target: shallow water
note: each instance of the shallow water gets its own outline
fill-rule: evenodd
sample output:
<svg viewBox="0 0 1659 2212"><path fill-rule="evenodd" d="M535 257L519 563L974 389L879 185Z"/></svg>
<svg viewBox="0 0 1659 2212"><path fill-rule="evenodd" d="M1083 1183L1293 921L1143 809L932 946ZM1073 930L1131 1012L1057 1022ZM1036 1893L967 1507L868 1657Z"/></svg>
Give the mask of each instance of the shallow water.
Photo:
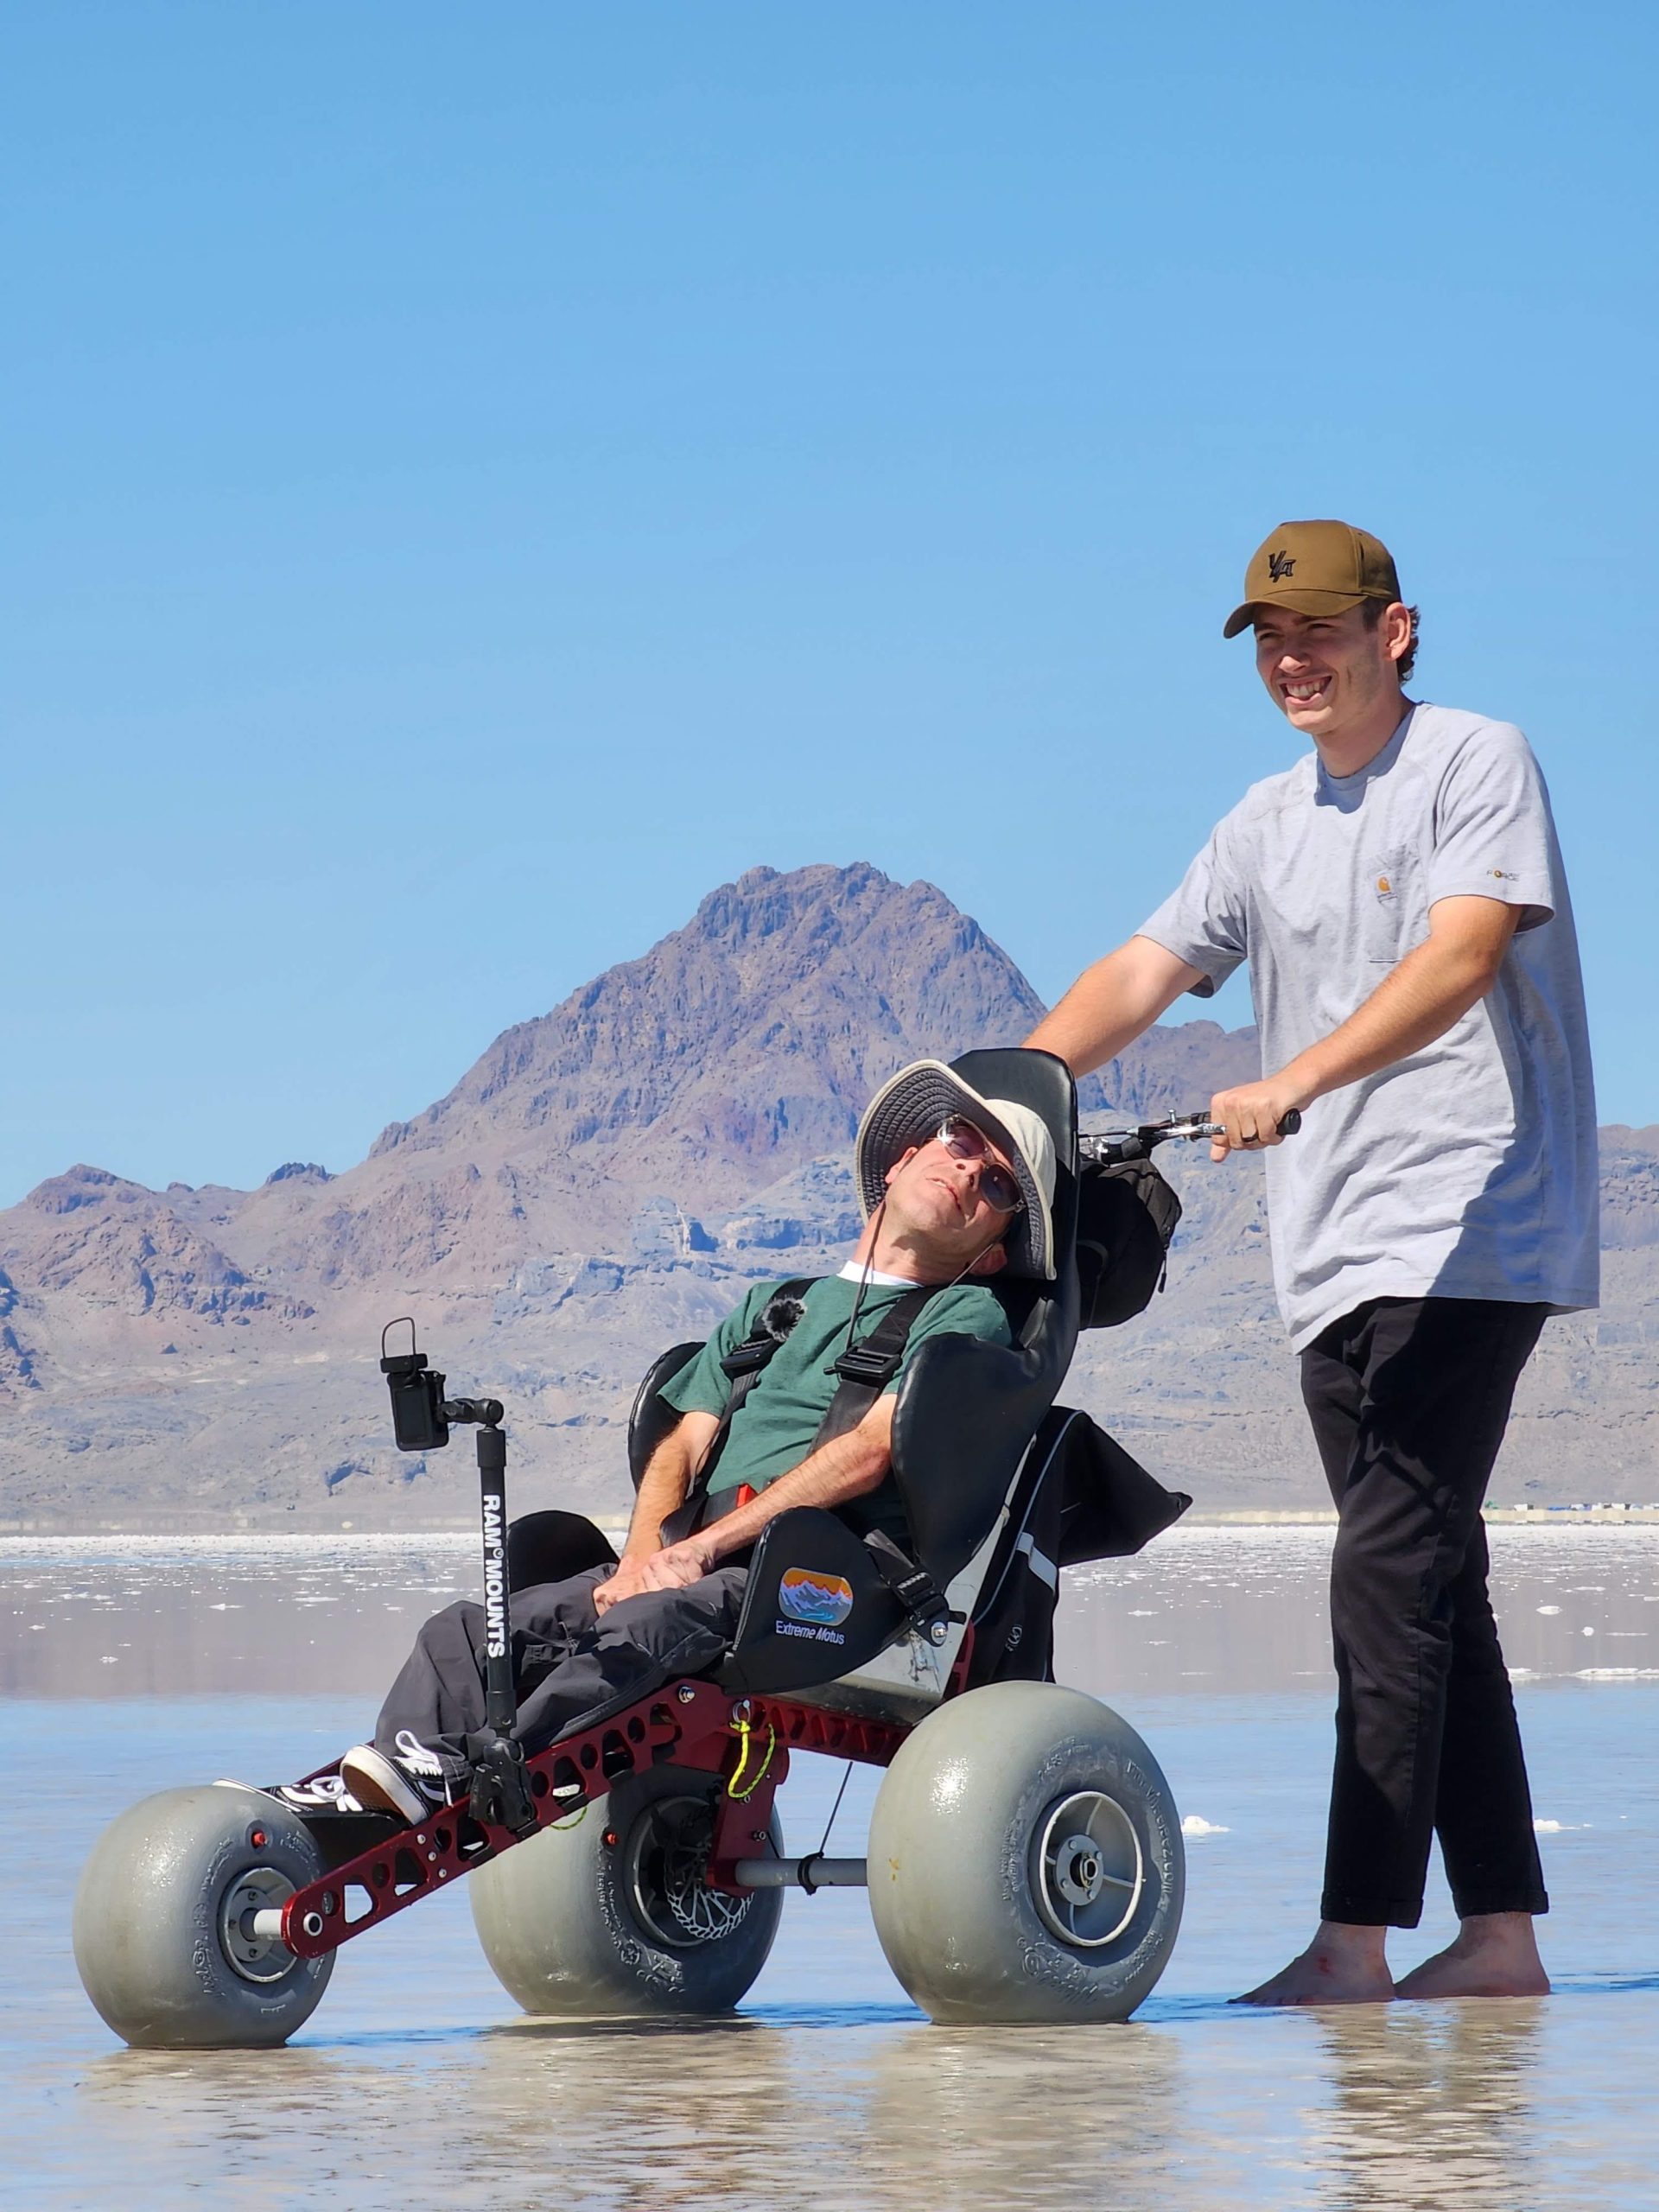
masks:
<svg viewBox="0 0 1659 2212"><path fill-rule="evenodd" d="M1656 2201L1650 2052L1659 2025L1659 1689L1648 1624L1659 1598L1659 1530L1496 1531L1495 1580L1529 1747L1554 1910L1544 1933L1558 1993L1548 2001L1263 2015L1230 2010L1225 1999L1281 1963L1312 1926L1331 1735L1321 1586L1325 1532L1224 1529L1176 1534L1139 1560L1077 1577L1063 1615L1062 1674L1116 1703L1154 1745L1190 1824L1188 1915L1169 1973L1133 2024L1090 2031L936 2030L891 1979L858 1893L790 1898L773 1958L737 2020L684 2029L544 2026L524 2021L483 1964L463 1896L442 1897L346 1949L321 2008L289 2050L267 2055L132 2054L118 2046L82 1998L68 1951L69 1908L78 1866L105 1820L147 1790L232 1770L260 1779L304 1770L364 1730L378 1688L426 1606L471 1582L467 1544L0 1545L0 1733L11 1784L0 1805L0 2193L18 2204L491 2205L514 2200L646 2212L671 2206L1052 2207L1650 2207ZM792 1848L818 1842L841 1770L802 1758L779 1800ZM855 1770L831 1843L858 1853L877 1777ZM1423 1929L1394 1942L1400 1967L1445 1940L1450 1914L1437 1884Z"/></svg>

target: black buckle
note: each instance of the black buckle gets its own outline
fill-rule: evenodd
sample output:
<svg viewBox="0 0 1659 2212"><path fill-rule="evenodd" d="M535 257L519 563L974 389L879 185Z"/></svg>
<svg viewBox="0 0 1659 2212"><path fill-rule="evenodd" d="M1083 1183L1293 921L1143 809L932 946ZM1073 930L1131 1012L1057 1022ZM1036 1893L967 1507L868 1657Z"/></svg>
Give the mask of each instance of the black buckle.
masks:
<svg viewBox="0 0 1659 2212"><path fill-rule="evenodd" d="M891 1585L894 1595L912 1619L924 1628L929 1627L936 1619L950 1618L950 1609L944 1597L925 1570L918 1570L915 1573L903 1577Z"/></svg>
<svg viewBox="0 0 1659 2212"><path fill-rule="evenodd" d="M894 1542L882 1533L873 1530L865 1535L865 1544L882 1580L907 1617L912 1628L937 1646L945 1642L949 1625L962 1623L966 1617L950 1609L948 1601L921 1563L907 1557Z"/></svg>
<svg viewBox="0 0 1659 2212"><path fill-rule="evenodd" d="M951 1611L946 1599L924 1570L892 1585L893 1592L906 1612L913 1629L936 1646L944 1643L949 1624L963 1618Z"/></svg>
<svg viewBox="0 0 1659 2212"><path fill-rule="evenodd" d="M720 1364L723 1373L731 1380L737 1380L765 1366L778 1349L777 1340L770 1337L745 1339L731 1352L721 1358Z"/></svg>
<svg viewBox="0 0 1659 2212"><path fill-rule="evenodd" d="M873 1350L868 1343L845 1350L833 1363L833 1371L843 1380L855 1384L882 1389L893 1379L903 1360L903 1351L887 1352Z"/></svg>

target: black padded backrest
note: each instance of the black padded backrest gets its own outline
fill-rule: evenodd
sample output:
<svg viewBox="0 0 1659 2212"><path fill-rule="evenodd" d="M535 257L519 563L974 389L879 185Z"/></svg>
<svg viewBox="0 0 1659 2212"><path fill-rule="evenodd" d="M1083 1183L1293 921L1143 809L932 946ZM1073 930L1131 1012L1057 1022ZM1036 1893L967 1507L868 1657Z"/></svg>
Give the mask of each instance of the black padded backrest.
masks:
<svg viewBox="0 0 1659 2212"><path fill-rule="evenodd" d="M1075 1084L1066 1063L1046 1052L1014 1048L970 1050L950 1064L956 1072L984 1097L1006 1097L1037 1113L1046 1124L1056 1149L1056 1186L1053 1207L1057 1276L1052 1284L1032 1286L1051 1306L1065 1288L1073 1268L1077 1217L1077 1099Z"/></svg>
<svg viewBox="0 0 1659 2212"><path fill-rule="evenodd" d="M1017 1341L1011 1349L964 1337L942 1336L921 1343L906 1367L893 1422L893 1464L916 1554L941 1586L960 1571L989 1531L1010 1490L1020 1458L1061 1386L1075 1346L1078 1317L1075 1255L1077 1205L1077 1116L1075 1084L1065 1063L1046 1052L1013 1049L970 1051L950 1065L981 1096L1014 1099L1041 1116L1054 1142L1058 1172L1053 1211L1057 1274L1052 1282L1010 1282L1001 1291Z"/></svg>

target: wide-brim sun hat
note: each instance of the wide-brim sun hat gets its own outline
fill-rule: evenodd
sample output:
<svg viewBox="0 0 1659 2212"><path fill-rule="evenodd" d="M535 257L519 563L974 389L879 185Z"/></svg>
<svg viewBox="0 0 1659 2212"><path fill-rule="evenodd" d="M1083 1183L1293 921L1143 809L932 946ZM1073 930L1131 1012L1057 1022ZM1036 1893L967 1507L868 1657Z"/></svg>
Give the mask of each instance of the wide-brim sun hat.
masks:
<svg viewBox="0 0 1659 2212"><path fill-rule="evenodd" d="M1015 1101L982 1096L944 1062L924 1058L898 1071L876 1094L865 1111L855 1138L854 1174L863 1213L867 1221L886 1195L887 1172L908 1151L928 1143L950 1116L960 1116L977 1127L1003 1154L1016 1175L1025 1205L1002 1237L1009 1274L1049 1281L1054 1274L1052 1212L1056 1171L1053 1138L1039 1113Z"/></svg>

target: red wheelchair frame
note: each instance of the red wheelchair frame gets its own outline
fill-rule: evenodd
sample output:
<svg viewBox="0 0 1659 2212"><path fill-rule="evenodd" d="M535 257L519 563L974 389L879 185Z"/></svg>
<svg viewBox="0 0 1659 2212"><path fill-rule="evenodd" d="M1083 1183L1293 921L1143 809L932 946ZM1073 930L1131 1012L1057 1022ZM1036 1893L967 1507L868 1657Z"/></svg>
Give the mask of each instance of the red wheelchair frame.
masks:
<svg viewBox="0 0 1659 2212"><path fill-rule="evenodd" d="M722 1784L706 1878L712 1888L739 1896L750 1892L735 1877L739 1860L768 1850L772 1797L787 1774L791 1751L812 1752L885 1769L916 1726L762 1694L734 1698L713 1681L687 1678L671 1683L609 1719L557 1741L524 1762L538 1831L579 1818L622 1777L664 1764L721 1778ZM282 1941L300 1957L318 1958L474 1871L521 1840L510 1829L474 1820L467 1802L435 1807L424 1822L394 1831L289 1897L283 1908ZM957 1656L944 1697L963 1688L971 1655L971 1628ZM321 1842L335 1821L365 1816L327 1815L308 1824ZM753 1782L741 1788L761 1732L766 1738ZM801 1887L813 1886L804 1863Z"/></svg>

